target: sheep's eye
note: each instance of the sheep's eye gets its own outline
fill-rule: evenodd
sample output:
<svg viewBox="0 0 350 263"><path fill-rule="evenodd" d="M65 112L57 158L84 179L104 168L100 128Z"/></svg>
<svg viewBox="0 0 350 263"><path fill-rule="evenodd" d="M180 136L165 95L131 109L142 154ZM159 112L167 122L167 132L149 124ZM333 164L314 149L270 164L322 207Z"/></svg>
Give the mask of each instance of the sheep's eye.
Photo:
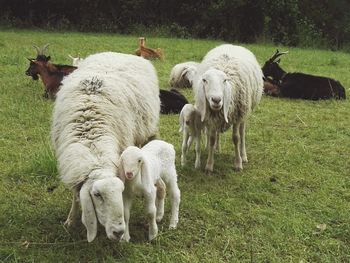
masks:
<svg viewBox="0 0 350 263"><path fill-rule="evenodd" d="M203 83L207 83L207 80L206 79L202 79Z"/></svg>
<svg viewBox="0 0 350 263"><path fill-rule="evenodd" d="M94 195L96 197L101 198L101 194L99 192L95 192Z"/></svg>
<svg viewBox="0 0 350 263"><path fill-rule="evenodd" d="M138 159L138 163L141 163L141 159Z"/></svg>

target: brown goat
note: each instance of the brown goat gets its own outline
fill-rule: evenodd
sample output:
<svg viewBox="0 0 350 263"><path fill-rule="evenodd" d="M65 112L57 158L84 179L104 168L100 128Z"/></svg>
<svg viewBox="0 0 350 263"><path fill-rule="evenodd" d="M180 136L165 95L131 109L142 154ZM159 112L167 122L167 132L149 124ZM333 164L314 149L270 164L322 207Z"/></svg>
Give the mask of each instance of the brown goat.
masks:
<svg viewBox="0 0 350 263"><path fill-rule="evenodd" d="M47 60L29 59L30 63L29 68L25 71L26 75L30 76L34 79L37 79L39 75L45 87L45 91L44 96L46 98L54 99L56 94L59 89L59 87L64 76L68 75L76 69L78 68L73 66L67 65L59 65L53 64L48 61L50 58L49 56Z"/></svg>
<svg viewBox="0 0 350 263"><path fill-rule="evenodd" d="M156 58L163 60L164 56L163 51L159 48L156 49L148 48L145 46L146 38L144 37L140 37L139 40L139 48L135 51L135 55L140 56L146 59L158 59Z"/></svg>

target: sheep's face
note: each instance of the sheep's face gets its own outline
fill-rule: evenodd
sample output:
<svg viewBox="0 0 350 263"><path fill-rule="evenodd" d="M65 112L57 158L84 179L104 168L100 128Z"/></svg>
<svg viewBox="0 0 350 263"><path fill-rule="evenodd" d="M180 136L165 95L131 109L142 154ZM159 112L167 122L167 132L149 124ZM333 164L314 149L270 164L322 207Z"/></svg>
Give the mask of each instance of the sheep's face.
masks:
<svg viewBox="0 0 350 263"><path fill-rule="evenodd" d="M214 69L210 69L203 74L202 79L201 79L206 99L208 103L211 110L215 111L219 111L222 109L224 101L224 89L228 82L229 81L225 73L221 71Z"/></svg>
<svg viewBox="0 0 350 263"><path fill-rule="evenodd" d="M134 146L128 146L124 151L121 156L119 166L120 167L119 172L121 177L126 179L130 181L134 179L137 174L141 171L142 164L143 162L142 153L140 149Z"/></svg>
<svg viewBox="0 0 350 263"><path fill-rule="evenodd" d="M91 242L95 237L97 233L97 220L105 227L107 238L119 240L124 232L125 228L123 204L122 193L124 189L124 184L118 177L113 176L87 183L84 184L80 192L80 196L82 208L82 221L87 229L88 241Z"/></svg>
<svg viewBox="0 0 350 263"><path fill-rule="evenodd" d="M192 66L190 66L176 65L173 69L171 73L171 77L169 81L170 86L174 88L188 88L192 87L194 77L196 72L196 68Z"/></svg>

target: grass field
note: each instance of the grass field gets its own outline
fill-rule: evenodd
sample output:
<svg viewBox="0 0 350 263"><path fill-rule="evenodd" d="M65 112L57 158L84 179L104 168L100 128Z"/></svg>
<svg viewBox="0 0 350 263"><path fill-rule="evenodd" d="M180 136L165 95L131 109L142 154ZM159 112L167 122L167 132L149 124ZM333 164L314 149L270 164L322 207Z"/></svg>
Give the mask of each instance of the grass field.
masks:
<svg viewBox="0 0 350 263"><path fill-rule="evenodd" d="M75 229L66 229L63 225L70 208L71 194L59 181L54 154L50 146L49 136L53 103L42 98L43 86L41 81L33 81L23 73L28 65L27 57L35 57L35 51L31 46L50 43L49 53L54 63L69 64L68 54L85 56L102 51L133 53L137 46L137 36L126 36L102 34L60 33L33 31L5 30L0 33L0 262L350 262L350 101L320 101L316 102L263 97L261 103L248 122L247 139L247 149L249 162L240 173L233 172L233 150L230 131L222 135L222 152L215 156L214 176L208 178L202 170L194 170L194 152L189 153L189 166L182 168L179 164L182 135L178 131L178 115L161 116L159 137L175 145L177 152L177 167L182 198L179 228L173 231L168 230L170 204L166 202L166 214L163 222L159 224L160 235L153 243L147 242L147 231L141 201L136 202L131 217L131 243L116 243L107 239L103 228L99 229L98 237L90 244L86 242L86 231L82 224ZM299 71L336 78L346 87L347 95L350 96L350 54L320 50L289 48L289 54L282 58L281 66L288 71ZM159 78L161 88L168 88L167 81L171 68L177 63L189 60L200 60L208 50L222 42L217 41L191 40L163 38L148 38L147 46L164 48L166 60L154 62ZM275 52L276 45L244 45L253 51L261 64ZM184 94L193 102L193 96L189 89ZM203 167L207 156L204 150L202 157Z"/></svg>

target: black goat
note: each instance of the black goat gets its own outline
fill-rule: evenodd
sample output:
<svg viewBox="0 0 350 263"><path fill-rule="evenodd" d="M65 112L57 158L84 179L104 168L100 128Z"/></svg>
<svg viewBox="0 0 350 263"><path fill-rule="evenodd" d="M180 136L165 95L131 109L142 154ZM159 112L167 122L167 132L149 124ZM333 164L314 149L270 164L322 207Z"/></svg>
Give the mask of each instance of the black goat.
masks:
<svg viewBox="0 0 350 263"><path fill-rule="evenodd" d="M283 70L279 65L280 59L275 60L280 56L288 52L280 52L277 50L275 54L266 62L262 68L263 73L266 79L271 78L278 86L280 90L279 93L279 97L284 97L288 98L312 100L327 99L333 98L338 99L346 99L345 89L340 83L339 81L327 77L317 76L301 73L288 73Z"/></svg>
<svg viewBox="0 0 350 263"><path fill-rule="evenodd" d="M161 103L161 108L160 112L163 114L180 113L184 105L188 103L188 100L178 91L174 89L169 90L171 91L165 90L160 90L160 94L159 95Z"/></svg>

